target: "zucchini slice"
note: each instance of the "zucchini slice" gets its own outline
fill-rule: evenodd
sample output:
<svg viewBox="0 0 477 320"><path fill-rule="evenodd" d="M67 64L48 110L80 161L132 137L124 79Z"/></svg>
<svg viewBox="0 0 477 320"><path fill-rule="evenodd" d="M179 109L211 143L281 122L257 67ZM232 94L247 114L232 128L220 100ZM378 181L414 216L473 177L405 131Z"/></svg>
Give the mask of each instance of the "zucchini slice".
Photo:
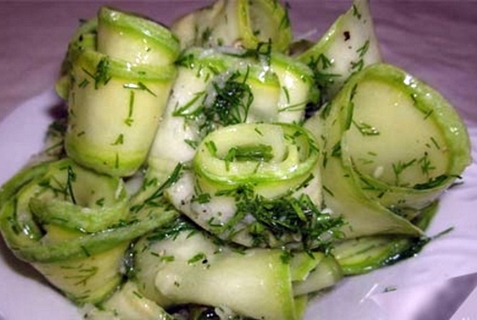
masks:
<svg viewBox="0 0 477 320"><path fill-rule="evenodd" d="M345 276L361 274L386 266L416 255L431 239L425 236L420 238L412 238L400 235L376 235L372 236L350 239L335 243L332 249L332 253ZM433 204L423 209L414 223L423 230L427 228L438 209L438 203L434 202Z"/></svg>
<svg viewBox="0 0 477 320"><path fill-rule="evenodd" d="M176 70L174 66L152 67L135 67L130 65L125 61L112 58L94 51L83 51L74 63L72 73L75 80L70 89L68 105L69 111L68 128L65 138L65 146L67 155L82 165L107 174L118 176L129 176L136 172L145 161L161 116L166 105L172 85L176 75Z"/></svg>
<svg viewBox="0 0 477 320"><path fill-rule="evenodd" d="M172 306L194 304L210 306L229 309L236 314L256 319L296 319L289 264L283 261L281 250L259 249L248 249L244 251L238 251L219 245L205 234L196 230L184 229L178 232L156 231L140 240L135 247L135 274L141 294L167 308ZM164 238L163 233L170 235Z"/></svg>
<svg viewBox="0 0 477 320"><path fill-rule="evenodd" d="M305 296L333 286L343 278L343 273L340 265L336 259L331 255L325 254L321 252L297 252L299 253L294 253L290 263L293 290L295 297Z"/></svg>
<svg viewBox="0 0 477 320"><path fill-rule="evenodd" d="M179 54L179 42L169 29L147 18L106 7L100 7L97 16L78 28L70 43L63 69L63 76L58 80L57 90L61 97L67 98L69 115L65 143L66 154L82 165L107 174L118 176L129 176L135 173L145 161L161 116L166 105L176 74L174 63Z"/></svg>
<svg viewBox="0 0 477 320"><path fill-rule="evenodd" d="M209 192L208 185L212 185L219 189L230 189L241 185L252 184L256 192L270 198L276 197L292 189L304 181L311 174L318 160L319 153L313 138L299 126L282 124L262 124L245 124L226 127L211 133L201 142L194 158L194 171L204 192Z"/></svg>
<svg viewBox="0 0 477 320"><path fill-rule="evenodd" d="M441 193L452 184L470 162L470 142L465 126L455 110L439 93L402 70L386 64L376 64L366 68L351 78L336 97L307 123L306 127L312 131L323 145L321 164L325 204L336 214L342 215L348 223L342 230L347 238L378 234L400 234L412 236L421 236L423 231L409 222L425 207L432 204Z"/></svg>

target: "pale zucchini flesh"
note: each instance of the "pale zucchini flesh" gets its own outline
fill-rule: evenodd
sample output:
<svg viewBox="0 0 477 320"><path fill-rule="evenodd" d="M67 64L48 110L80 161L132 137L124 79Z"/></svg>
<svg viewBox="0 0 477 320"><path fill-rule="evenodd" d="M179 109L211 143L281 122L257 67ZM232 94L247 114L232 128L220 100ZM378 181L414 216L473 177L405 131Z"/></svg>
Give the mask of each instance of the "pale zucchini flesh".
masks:
<svg viewBox="0 0 477 320"><path fill-rule="evenodd" d="M298 55L298 60L305 62L315 71L317 83L322 90L322 92L328 99L332 99L338 92L350 76L360 71L367 66L383 61L377 39L375 34L373 21L369 7L369 0L355 0L349 10L337 18L336 20L319 40L306 50Z"/></svg>

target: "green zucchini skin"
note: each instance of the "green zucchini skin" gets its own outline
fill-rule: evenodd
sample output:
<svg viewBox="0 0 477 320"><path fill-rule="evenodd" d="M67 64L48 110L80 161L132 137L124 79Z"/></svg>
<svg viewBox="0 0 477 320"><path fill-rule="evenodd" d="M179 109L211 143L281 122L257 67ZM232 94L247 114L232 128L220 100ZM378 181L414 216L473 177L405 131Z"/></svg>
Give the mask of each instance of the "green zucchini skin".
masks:
<svg viewBox="0 0 477 320"><path fill-rule="evenodd" d="M102 53L109 56L131 62L134 65L147 65L162 66L174 64L179 55L179 40L176 35L163 25L145 17L125 12L106 6L102 6L98 12L98 26L97 31L99 40L97 50Z"/></svg>

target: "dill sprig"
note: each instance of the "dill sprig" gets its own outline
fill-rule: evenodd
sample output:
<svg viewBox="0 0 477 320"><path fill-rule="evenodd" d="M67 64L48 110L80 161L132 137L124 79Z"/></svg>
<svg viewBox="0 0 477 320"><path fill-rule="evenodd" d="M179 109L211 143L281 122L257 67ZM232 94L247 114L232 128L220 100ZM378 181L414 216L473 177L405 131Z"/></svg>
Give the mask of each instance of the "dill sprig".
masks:
<svg viewBox="0 0 477 320"><path fill-rule="evenodd" d="M327 72L329 71L327 70L333 66L333 62L330 58L323 54L321 54L316 57L312 57L307 64L313 72L313 80L316 86L322 91L326 91L327 88L335 82L335 78L342 76L339 74Z"/></svg>
<svg viewBox="0 0 477 320"><path fill-rule="evenodd" d="M136 213L140 211L145 207L161 207L169 205L167 201L164 197L164 193L166 190L168 188L178 181L182 174L184 166L182 163L179 163L174 169L172 173L169 175L168 179L161 184L158 188L141 203L133 206L130 209L131 211Z"/></svg>
<svg viewBox="0 0 477 320"><path fill-rule="evenodd" d="M237 70L230 74L224 81L220 80L213 81L211 85L212 89L204 95L204 92L198 94L186 105L177 109L173 114L175 116L181 116L190 122L197 123L199 132L204 136L218 128L246 122L250 107L253 101L253 94L247 82L249 74L249 68L247 67L244 74ZM195 106L196 101L201 105L193 110Z"/></svg>
<svg viewBox="0 0 477 320"><path fill-rule="evenodd" d="M319 249L325 252L329 252L332 240L340 235L338 228L344 224L342 217L333 217L327 213L323 213L313 202L307 194L302 194L296 197L289 193L278 198L270 199L255 193L252 186L246 185L242 185L235 189L219 192L219 195L234 196L237 210L235 215L239 219L232 219L234 222L224 227L233 230L236 222L249 214L255 218L256 223L251 224L249 230L255 242L254 245L259 246L268 245L267 232L279 239L290 235L299 239L304 250L309 251L313 249Z"/></svg>
<svg viewBox="0 0 477 320"><path fill-rule="evenodd" d="M77 204L77 202L74 194L73 183L74 182L76 181L76 174L73 170L71 166L68 166L67 169L67 180L66 185L68 192L66 192L70 195L71 201L73 204Z"/></svg>
<svg viewBox="0 0 477 320"><path fill-rule="evenodd" d="M219 126L225 126L242 123L246 122L250 106L253 100L253 95L249 86L246 82L248 78L249 68L247 68L245 75L242 76L240 72L234 72L222 85L216 82L213 83L213 87L216 95L212 105L203 107L204 117L204 123L199 127L209 133L214 130Z"/></svg>

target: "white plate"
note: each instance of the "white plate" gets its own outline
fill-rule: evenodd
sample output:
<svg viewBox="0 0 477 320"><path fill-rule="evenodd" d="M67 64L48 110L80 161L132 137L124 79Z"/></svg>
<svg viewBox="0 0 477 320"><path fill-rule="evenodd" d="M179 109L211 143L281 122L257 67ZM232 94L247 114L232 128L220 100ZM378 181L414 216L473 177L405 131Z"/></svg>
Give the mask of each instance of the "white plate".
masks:
<svg viewBox="0 0 477 320"><path fill-rule="evenodd" d="M477 181L477 165L475 161L464 174L464 184L450 190L442 197L439 211L428 231L428 235L434 235L450 227L455 227L452 232L433 241L416 257L362 276L345 279L330 292L312 302L307 312L306 319L339 320L360 319L373 320L377 319L422 320L417 314L421 311L427 311L427 306L435 306L435 300L439 300L438 306L443 306L442 301L447 301L445 312L438 308L428 314L425 319L440 320L449 319L474 288L477 283L476 276L472 275L477 271ZM31 267L16 260L5 247L4 243L0 241L0 320L48 319L53 320L81 320L79 310L42 280L42 279ZM59 101L52 89L18 107L0 126L0 152L1 158L0 183L4 183L27 162L30 156L41 149L47 127L51 122ZM472 301L477 295L475 291L459 312L477 319L477 310ZM477 143L477 127L470 127L469 131L473 141ZM474 145L472 152L473 158L477 160L477 151ZM384 294L389 288L398 289ZM458 278L468 274L469 278ZM457 287L458 291L452 291Z"/></svg>

